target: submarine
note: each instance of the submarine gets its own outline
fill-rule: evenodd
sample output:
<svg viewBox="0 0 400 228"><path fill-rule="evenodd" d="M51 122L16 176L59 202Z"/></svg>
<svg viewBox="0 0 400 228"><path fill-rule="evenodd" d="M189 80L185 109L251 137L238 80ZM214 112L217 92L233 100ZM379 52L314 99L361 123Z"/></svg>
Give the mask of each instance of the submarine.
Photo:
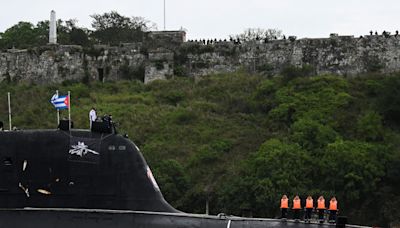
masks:
<svg viewBox="0 0 400 228"><path fill-rule="evenodd" d="M335 227L331 224L307 224L302 222L284 221L277 219L247 218L223 215L216 216L184 213L173 208L164 198L151 170L137 146L125 136L118 134L113 130L93 125L92 130L81 130L62 127L58 129L5 131L0 131L0 228L17 228L33 227L48 228L149 228L224 228L307 227ZM361 227L356 225L336 224L337 227Z"/></svg>

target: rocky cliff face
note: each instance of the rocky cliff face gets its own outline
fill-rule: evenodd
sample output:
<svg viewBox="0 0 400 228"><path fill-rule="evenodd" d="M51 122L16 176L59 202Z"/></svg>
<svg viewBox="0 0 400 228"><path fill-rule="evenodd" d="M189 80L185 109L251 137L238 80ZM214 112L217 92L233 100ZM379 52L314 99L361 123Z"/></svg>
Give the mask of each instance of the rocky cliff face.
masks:
<svg viewBox="0 0 400 228"><path fill-rule="evenodd" d="M333 36L321 39L305 39L297 40L293 39L266 41L255 41L239 44L231 42L216 42L206 45L202 42L170 42L166 39L160 39L160 33L148 42L128 44L122 44L118 47L98 46L91 48L83 48L79 46L68 46L52 45L26 50L8 50L0 53L0 81L17 81L41 84L48 83L59 83L67 80L78 81L91 81L96 80L103 81L127 79L137 79L145 82L177 76L191 76L195 77L215 73L221 73L232 72L242 68L252 71L272 75L277 74L287 66L310 66L316 74L330 73L349 76L371 71L386 73L400 70L400 36L367 36L360 38L355 38L351 36Z"/></svg>

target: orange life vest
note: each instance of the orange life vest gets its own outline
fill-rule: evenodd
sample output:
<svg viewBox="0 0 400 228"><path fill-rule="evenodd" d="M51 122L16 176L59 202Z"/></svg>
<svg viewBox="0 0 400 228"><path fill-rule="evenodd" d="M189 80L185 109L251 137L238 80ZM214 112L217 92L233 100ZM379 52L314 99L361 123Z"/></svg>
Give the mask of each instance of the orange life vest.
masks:
<svg viewBox="0 0 400 228"><path fill-rule="evenodd" d="M287 198L283 199L282 197L281 201L281 205L280 208L284 209L288 209L289 208L288 205L288 199Z"/></svg>
<svg viewBox="0 0 400 228"><path fill-rule="evenodd" d="M333 211L337 211L337 201L336 200L334 201L332 200L330 201L329 210Z"/></svg>
<svg viewBox="0 0 400 228"><path fill-rule="evenodd" d="M325 200L323 199L319 199L318 202L317 209L325 209Z"/></svg>
<svg viewBox="0 0 400 228"><path fill-rule="evenodd" d="M307 199L306 202L306 208L311 209L313 208L313 199Z"/></svg>
<svg viewBox="0 0 400 228"><path fill-rule="evenodd" d="M301 209L301 203L300 199L294 199L293 202L293 209Z"/></svg>

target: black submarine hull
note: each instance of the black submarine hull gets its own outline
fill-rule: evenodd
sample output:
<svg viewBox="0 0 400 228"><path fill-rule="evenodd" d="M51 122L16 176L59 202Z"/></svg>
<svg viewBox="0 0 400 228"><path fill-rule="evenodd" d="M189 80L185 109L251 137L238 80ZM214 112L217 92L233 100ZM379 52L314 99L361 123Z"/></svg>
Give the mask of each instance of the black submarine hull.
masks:
<svg viewBox="0 0 400 228"><path fill-rule="evenodd" d="M67 208L124 210L170 212L178 212L166 202L154 178L150 169L138 148L132 141L117 134L104 134L82 130L65 131L57 130L30 130L28 131L20 131L0 132L0 198L0 208L23 208L27 207L42 208Z"/></svg>
<svg viewBox="0 0 400 228"><path fill-rule="evenodd" d="M240 228L283 227L331 227L331 224L307 224L300 222L288 221L284 222L280 220L243 218L230 216L213 216L189 214L178 211L166 202L154 177L139 149L132 141L118 134L101 133L82 130L63 131L59 130L31 130L29 131L18 131L0 132L0 228L24 228L29 227L52 228L100 228L104 227L121 228Z"/></svg>

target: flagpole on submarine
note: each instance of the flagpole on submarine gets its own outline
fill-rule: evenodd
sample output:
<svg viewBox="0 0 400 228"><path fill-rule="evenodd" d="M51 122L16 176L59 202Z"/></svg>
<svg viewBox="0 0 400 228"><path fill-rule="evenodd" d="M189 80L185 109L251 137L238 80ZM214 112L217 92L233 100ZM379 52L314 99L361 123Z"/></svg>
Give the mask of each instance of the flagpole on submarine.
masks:
<svg viewBox="0 0 400 228"><path fill-rule="evenodd" d="M68 113L69 117L69 131L71 131L71 104L70 95L70 91L68 91L68 111L69 115Z"/></svg>
<svg viewBox="0 0 400 228"><path fill-rule="evenodd" d="M9 129L11 132L12 128L12 124L11 109L11 101L10 92L8 92L8 104L9 120Z"/></svg>
<svg viewBox="0 0 400 228"><path fill-rule="evenodd" d="M59 125L60 121L60 111L57 107L57 127ZM59 95L59 91L57 90L56 90L56 95L57 99Z"/></svg>

